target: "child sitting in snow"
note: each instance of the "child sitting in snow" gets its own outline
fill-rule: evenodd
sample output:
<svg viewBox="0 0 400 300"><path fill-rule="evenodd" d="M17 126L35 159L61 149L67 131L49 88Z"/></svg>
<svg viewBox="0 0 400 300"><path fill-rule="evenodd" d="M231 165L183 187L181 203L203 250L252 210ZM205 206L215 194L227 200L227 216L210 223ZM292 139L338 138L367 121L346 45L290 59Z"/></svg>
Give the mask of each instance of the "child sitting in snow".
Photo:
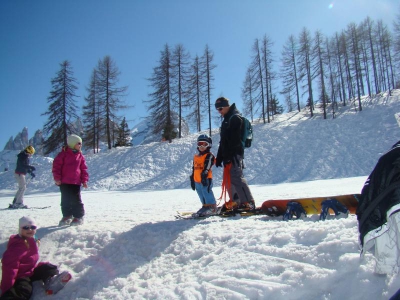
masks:
<svg viewBox="0 0 400 300"><path fill-rule="evenodd" d="M212 171L211 169L214 164L215 159L214 155L210 151L212 144L212 140L207 134L203 134L198 137L197 142L197 150L200 152L194 156L192 173L190 177L191 183L191 188L197 192L199 197L202 204L202 208L198 212L193 215L197 217L201 217L215 214L216 210L216 201L212 189Z"/></svg>
<svg viewBox="0 0 400 300"><path fill-rule="evenodd" d="M7 245L7 249L4 253L2 259L1 300L10 299L30 299L32 294L32 281L43 280L45 289L49 293L56 293L71 279L71 275L66 271L60 274L56 266L49 263L42 262L38 264L39 256L38 248L40 243L35 237L37 227L35 220L29 217L23 217L19 219L19 234L11 235Z"/></svg>

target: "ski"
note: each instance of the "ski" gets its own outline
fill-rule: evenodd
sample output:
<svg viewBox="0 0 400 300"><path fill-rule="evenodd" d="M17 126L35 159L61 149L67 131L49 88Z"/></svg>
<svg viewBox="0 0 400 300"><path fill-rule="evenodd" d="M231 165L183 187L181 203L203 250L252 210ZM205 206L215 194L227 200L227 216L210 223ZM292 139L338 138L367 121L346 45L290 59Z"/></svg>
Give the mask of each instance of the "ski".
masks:
<svg viewBox="0 0 400 300"><path fill-rule="evenodd" d="M46 209L52 207L50 206L34 206L36 207L32 207L16 208L11 208L9 207L5 208L0 209L2 210L20 210L33 209L31 210L36 209Z"/></svg>
<svg viewBox="0 0 400 300"><path fill-rule="evenodd" d="M230 211L223 211L222 213L222 207L218 207L216 213L212 215L204 216L194 216L195 212L186 212L188 211L183 212L177 211L177 215L175 215L175 218L179 220L182 219L188 220L193 219L205 219L210 217L214 217L214 216L226 218L233 217L247 217L257 215L267 215L260 209L262 208L257 208L253 211L240 210Z"/></svg>

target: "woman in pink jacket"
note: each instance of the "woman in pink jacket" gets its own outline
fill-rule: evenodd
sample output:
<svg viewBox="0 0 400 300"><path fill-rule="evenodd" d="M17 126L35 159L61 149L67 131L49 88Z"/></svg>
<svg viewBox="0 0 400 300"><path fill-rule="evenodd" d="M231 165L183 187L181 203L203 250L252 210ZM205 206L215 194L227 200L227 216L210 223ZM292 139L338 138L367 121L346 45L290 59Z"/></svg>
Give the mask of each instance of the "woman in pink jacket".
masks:
<svg viewBox="0 0 400 300"><path fill-rule="evenodd" d="M81 151L82 143L82 139L78 136L74 134L67 137L67 146L63 147L62 151L56 156L53 162L52 172L54 179L56 185L60 187L61 195L61 209L63 217L59 223L59 226L68 225L79 225L83 223L83 217L85 213L83 204L81 198L81 185L86 189L89 176L85 159Z"/></svg>
<svg viewBox="0 0 400 300"><path fill-rule="evenodd" d="M65 283L71 279L71 275L66 271L60 274L56 266L49 263L42 262L38 264L39 256L38 248L39 242L35 237L37 227L34 219L25 216L19 219L19 234L11 235L6 250L3 255L2 260L1 300L18 299L30 299L32 292L32 281L43 280L45 289L48 290L52 289L52 293L56 293L60 288L54 291L54 288L61 279Z"/></svg>

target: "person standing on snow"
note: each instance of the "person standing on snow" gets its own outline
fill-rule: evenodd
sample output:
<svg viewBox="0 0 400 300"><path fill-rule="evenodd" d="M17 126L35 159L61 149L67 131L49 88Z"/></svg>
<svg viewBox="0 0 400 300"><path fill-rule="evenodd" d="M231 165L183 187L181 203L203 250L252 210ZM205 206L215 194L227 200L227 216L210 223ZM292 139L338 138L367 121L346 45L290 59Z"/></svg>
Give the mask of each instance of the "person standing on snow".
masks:
<svg viewBox="0 0 400 300"><path fill-rule="evenodd" d="M243 167L244 149L241 140L243 121L238 110L236 108L235 103L229 106L229 99L220 96L215 103L215 107L223 118L223 119L220 129L220 142L216 159L216 167L220 167L224 166L224 173L223 190L226 189L232 200L224 204L227 210L238 209L253 211L255 208L255 202L243 173ZM230 186L226 186L226 178L230 179ZM233 189L238 197L233 197Z"/></svg>
<svg viewBox="0 0 400 300"><path fill-rule="evenodd" d="M67 137L67 146L63 147L61 152L56 156L53 162L52 172L54 179L56 185L60 187L61 195L61 209L63 217L59 222L59 226L68 225L79 225L83 224L83 217L85 214L84 206L81 199L81 185L86 189L89 176L85 159L81 151L82 143L82 139L78 136L74 134Z"/></svg>
<svg viewBox="0 0 400 300"><path fill-rule="evenodd" d="M30 165L30 157L36 152L33 146L29 145L22 151L17 155L18 158L14 176L18 184L18 189L12 204L8 207L12 209L27 208L24 204L24 195L26 188L27 183L26 182L26 173L30 174L34 177L33 171L35 171L35 167Z"/></svg>
<svg viewBox="0 0 400 300"><path fill-rule="evenodd" d="M201 217L212 215L216 213L216 201L212 189L212 171L211 169L214 164L215 159L214 155L210 151L212 144L212 140L207 134L201 134L197 139L197 146L198 154L194 155L192 173L190 177L191 184L191 188L196 191L199 197L202 204L202 208L196 213L192 216Z"/></svg>
<svg viewBox="0 0 400 300"><path fill-rule="evenodd" d="M30 299L33 291L32 284L33 281L42 280L46 290L51 290L55 294L61 287L58 283L61 279L65 283L70 280L71 276L66 270L60 274L56 266L49 263L42 262L38 264L39 256L39 250L40 240L36 240L35 236L37 227L35 220L29 217L24 216L19 219L19 234L11 235L7 245L7 249L4 253L2 259L2 264L1 295L0 300L23 299Z"/></svg>

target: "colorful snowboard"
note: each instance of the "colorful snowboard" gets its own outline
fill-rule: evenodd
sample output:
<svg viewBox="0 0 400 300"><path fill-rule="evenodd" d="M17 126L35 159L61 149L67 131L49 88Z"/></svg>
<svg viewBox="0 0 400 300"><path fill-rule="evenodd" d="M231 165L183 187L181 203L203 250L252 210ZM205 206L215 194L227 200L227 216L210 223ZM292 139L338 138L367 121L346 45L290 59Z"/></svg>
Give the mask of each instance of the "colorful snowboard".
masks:
<svg viewBox="0 0 400 300"><path fill-rule="evenodd" d="M264 201L260 208L264 214L271 216L280 216L284 215L287 209L287 204L290 202L296 202L301 204L308 216L309 215L321 214L321 205L323 201L328 200L335 200L335 199L345 206L349 210L350 214L355 214L357 207L360 194L349 194L347 195L342 195L326 197L297 198L295 199L279 200L273 199ZM332 209L329 213L333 214Z"/></svg>

